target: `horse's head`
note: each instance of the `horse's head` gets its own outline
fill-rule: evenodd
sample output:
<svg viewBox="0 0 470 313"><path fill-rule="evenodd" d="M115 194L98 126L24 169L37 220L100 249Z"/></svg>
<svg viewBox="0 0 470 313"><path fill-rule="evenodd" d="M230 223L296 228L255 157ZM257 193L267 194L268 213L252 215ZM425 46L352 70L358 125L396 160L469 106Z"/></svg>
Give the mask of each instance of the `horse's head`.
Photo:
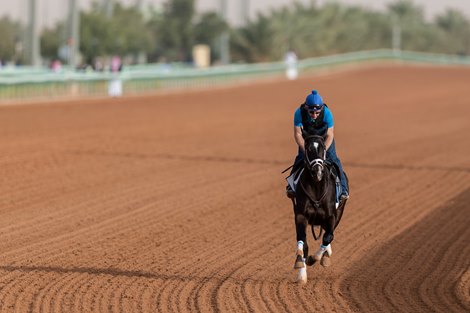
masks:
<svg viewBox="0 0 470 313"><path fill-rule="evenodd" d="M321 181L323 179L324 171L324 162L326 158L326 148L323 137L315 135L310 135L307 133L303 132L303 135L305 143L305 155L304 160L305 166L308 170L314 179L316 176L317 181Z"/></svg>

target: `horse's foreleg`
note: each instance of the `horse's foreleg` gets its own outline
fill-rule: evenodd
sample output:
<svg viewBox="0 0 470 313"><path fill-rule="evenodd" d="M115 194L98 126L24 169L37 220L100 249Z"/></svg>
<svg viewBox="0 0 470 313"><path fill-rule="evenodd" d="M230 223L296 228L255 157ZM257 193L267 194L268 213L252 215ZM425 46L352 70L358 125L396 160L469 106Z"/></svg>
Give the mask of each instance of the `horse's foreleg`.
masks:
<svg viewBox="0 0 470 313"><path fill-rule="evenodd" d="M296 259L294 267L296 269L298 269L297 282L303 284L307 284L307 276L306 265L304 255L308 255L308 246L306 240L306 235L308 222L304 215L295 213L295 218L297 239Z"/></svg>
<svg viewBox="0 0 470 313"><path fill-rule="evenodd" d="M294 267L296 269L305 267L304 256L308 255L308 246L306 241L307 221L304 215L300 214L295 215L296 230L297 238L297 242L296 259Z"/></svg>

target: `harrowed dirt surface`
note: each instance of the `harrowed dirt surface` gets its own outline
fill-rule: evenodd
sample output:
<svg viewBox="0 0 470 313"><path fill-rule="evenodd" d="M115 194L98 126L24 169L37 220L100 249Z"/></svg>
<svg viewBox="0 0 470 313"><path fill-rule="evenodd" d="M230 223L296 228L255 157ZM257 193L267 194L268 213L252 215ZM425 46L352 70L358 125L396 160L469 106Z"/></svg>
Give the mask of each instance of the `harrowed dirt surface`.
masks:
<svg viewBox="0 0 470 313"><path fill-rule="evenodd" d="M1 164L0 227L0 312L389 312L470 312L470 68L379 65L370 67L305 77L293 82L280 80L227 88L142 97L0 107ZM280 172L291 164L296 154L292 124L293 112L313 87L318 89L334 114L337 150L350 179L351 197L335 236L331 267L308 267L309 281L304 287L296 284L294 266L296 242L292 206L284 194L285 180ZM320 245L309 235L311 251Z"/></svg>

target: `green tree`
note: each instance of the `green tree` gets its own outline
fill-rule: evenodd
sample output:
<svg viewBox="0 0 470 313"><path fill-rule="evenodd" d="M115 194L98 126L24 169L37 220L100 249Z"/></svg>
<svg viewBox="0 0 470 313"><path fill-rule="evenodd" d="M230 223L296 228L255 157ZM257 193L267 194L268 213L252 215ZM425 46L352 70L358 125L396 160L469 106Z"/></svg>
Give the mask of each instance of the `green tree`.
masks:
<svg viewBox="0 0 470 313"><path fill-rule="evenodd" d="M212 59L220 59L220 53L217 40L224 32L229 30L229 26L217 13L213 12L207 12L197 17L197 20L194 25L194 43L199 44L204 44L208 45L211 49L211 53Z"/></svg>
<svg viewBox="0 0 470 313"><path fill-rule="evenodd" d="M273 31L273 48L271 51L271 60L278 60L282 59L286 51L291 49L295 51L299 57L305 58L314 55L318 50L322 49L323 43L318 40L322 32L322 26L318 18L320 12L313 4L307 7L295 2L294 6L282 8L273 12L270 19L271 27Z"/></svg>
<svg viewBox="0 0 470 313"><path fill-rule="evenodd" d="M164 6L162 13L158 13L154 15L149 23L156 41L156 45L153 51L153 57L158 58L163 57L170 61L189 61L191 58L191 53L194 42L193 20L195 16L194 0L169 0Z"/></svg>
<svg viewBox="0 0 470 313"><path fill-rule="evenodd" d="M383 14L375 12L366 11L357 7L350 7L343 11L338 27L338 33L334 41L330 44L335 47L335 52L340 53L352 51L378 49L391 46L391 31L389 21Z"/></svg>
<svg viewBox="0 0 470 313"><path fill-rule="evenodd" d="M247 62L265 62L270 60L271 51L273 48L274 32L271 26L271 23L269 18L263 15L258 15L257 21L251 22L246 26L239 29L231 35L232 40L231 44L232 58L235 60L243 60Z"/></svg>
<svg viewBox="0 0 470 313"><path fill-rule="evenodd" d="M401 48L405 50L410 50L419 51L428 50L433 46L432 31L430 31L431 25L425 22L423 11L422 7L413 4L413 2L409 0L400 0L393 3L388 6L388 11L396 20L399 23L401 31Z"/></svg>
<svg viewBox="0 0 470 313"><path fill-rule="evenodd" d="M80 51L84 58L85 63L92 64L97 56L108 56L116 54L124 56L132 55L136 57L141 52L148 53L153 46L154 39L150 31L148 31L146 22L143 16L136 7L125 7L118 3L114 4L113 14L109 17L100 3L94 2L90 11L80 12ZM46 29L41 36L41 47L43 56L53 59L58 57L58 51L60 47L67 44L67 30L64 22L57 24L55 28L51 29Z"/></svg>
<svg viewBox="0 0 470 313"><path fill-rule="evenodd" d="M0 19L0 60L7 61L11 60L16 61L22 58L20 56L16 50L18 45L21 41L21 35L23 32L23 28L20 23L12 21L8 17L4 17Z"/></svg>
<svg viewBox="0 0 470 313"><path fill-rule="evenodd" d="M41 54L43 58L50 59L59 59L59 48L66 43L65 26L63 22L59 22L55 28L48 28L44 30L41 34L40 40Z"/></svg>
<svg viewBox="0 0 470 313"><path fill-rule="evenodd" d="M443 32L441 37L445 38L445 42L440 46L445 47L442 52L447 53L455 53L469 55L470 53L470 21L460 12L456 10L448 9L443 15L437 16L436 20L436 24L439 29Z"/></svg>
<svg viewBox="0 0 470 313"><path fill-rule="evenodd" d="M96 3L93 6L91 11L87 12L82 12L80 15L80 51L84 57L86 63L92 63L97 56L105 56L109 54L114 46L113 35L111 31L111 19L109 19Z"/></svg>
<svg viewBox="0 0 470 313"><path fill-rule="evenodd" d="M136 7L124 7L118 3L115 6L113 16L110 21L110 29L109 29L111 37L110 44L111 53L116 53L122 55L136 55L140 52L147 52L152 46L153 38L147 28L147 26L143 16Z"/></svg>
<svg viewBox="0 0 470 313"><path fill-rule="evenodd" d="M123 7L120 3L116 3L114 7L112 16L107 16L101 6L96 2L90 11L81 13L80 34L81 38L80 47L81 52L88 63L92 62L97 56L114 55L136 55L140 52L148 52L152 46L153 38L147 28L146 23L142 15L136 7Z"/></svg>

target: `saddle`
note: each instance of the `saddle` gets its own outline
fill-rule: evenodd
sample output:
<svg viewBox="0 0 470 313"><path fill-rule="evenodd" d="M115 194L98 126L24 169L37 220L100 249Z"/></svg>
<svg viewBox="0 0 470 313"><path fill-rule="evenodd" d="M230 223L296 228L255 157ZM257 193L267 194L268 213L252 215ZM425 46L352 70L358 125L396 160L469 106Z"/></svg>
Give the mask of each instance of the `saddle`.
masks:
<svg viewBox="0 0 470 313"><path fill-rule="evenodd" d="M300 179L302 172L303 174L304 169L305 168L301 167L291 173L287 178L286 176L286 180L288 184L294 192L296 191L296 187Z"/></svg>
<svg viewBox="0 0 470 313"><path fill-rule="evenodd" d="M335 197L335 204L336 208L338 208L340 200L339 198L342 192L342 190L340 178L339 174L340 172L339 166L335 163L328 160L324 161L329 167L331 169L330 174L334 179L335 183L335 188L336 192ZM296 188L304 169L305 168L301 167L300 168L291 173L286 179L287 182L294 192L296 192Z"/></svg>

